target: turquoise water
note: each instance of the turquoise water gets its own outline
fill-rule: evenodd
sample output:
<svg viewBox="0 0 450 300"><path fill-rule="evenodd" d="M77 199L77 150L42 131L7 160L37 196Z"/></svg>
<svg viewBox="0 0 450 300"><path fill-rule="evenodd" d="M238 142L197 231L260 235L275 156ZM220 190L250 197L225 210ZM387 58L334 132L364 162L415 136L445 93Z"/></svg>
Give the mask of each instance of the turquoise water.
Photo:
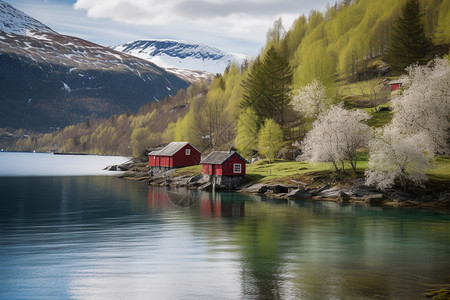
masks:
<svg viewBox="0 0 450 300"><path fill-rule="evenodd" d="M45 176L21 177L0 177L0 299L321 299L424 299L423 293L439 284L450 284L450 215L426 210L387 209L309 201L290 202L233 193L212 193L154 187L109 176Z"/></svg>

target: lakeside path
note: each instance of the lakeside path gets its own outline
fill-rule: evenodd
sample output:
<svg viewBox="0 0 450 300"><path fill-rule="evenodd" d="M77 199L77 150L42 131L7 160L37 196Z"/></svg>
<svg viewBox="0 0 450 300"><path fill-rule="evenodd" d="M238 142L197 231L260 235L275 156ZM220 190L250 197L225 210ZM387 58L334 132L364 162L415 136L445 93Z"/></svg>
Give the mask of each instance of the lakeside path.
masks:
<svg viewBox="0 0 450 300"><path fill-rule="evenodd" d="M365 186L363 170L355 174L351 171L343 172L332 172L327 164L321 164L311 167L308 163L283 161L278 160L271 164L266 161L262 161L248 165L246 177L230 184L228 180L225 185L216 184L214 189L219 190L233 190L244 193L269 196L280 199L295 200L308 200L331 201L343 203L355 203L373 206L406 207L429 208L450 211L450 178L433 175L423 188L415 187L410 187L403 189L394 188L383 191L370 187ZM211 190L213 186L209 177L201 174L201 166L194 166L163 172L150 177L148 164L144 162L133 162L122 168L115 166L125 171L120 178L144 182L150 185L160 186L183 187L190 189Z"/></svg>

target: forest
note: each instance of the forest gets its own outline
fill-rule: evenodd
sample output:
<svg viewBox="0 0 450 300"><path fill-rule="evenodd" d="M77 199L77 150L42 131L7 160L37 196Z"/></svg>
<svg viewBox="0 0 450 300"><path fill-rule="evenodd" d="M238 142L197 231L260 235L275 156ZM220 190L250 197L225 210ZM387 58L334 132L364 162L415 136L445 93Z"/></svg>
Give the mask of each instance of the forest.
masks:
<svg viewBox="0 0 450 300"><path fill-rule="evenodd" d="M149 102L135 114L130 113L113 116L106 120L89 120L48 134L28 136L17 141L14 148L18 150L52 151L131 155L142 158L146 150L175 141L189 141L204 153L214 150L236 149L244 156L250 159L254 156L331 162L336 170L344 169L344 162L349 162L355 172L359 154L369 153L369 168L366 172L367 181L387 188L395 179L410 180L419 183L423 180L423 170L434 155L448 154L450 111L449 89L450 1L444 0L343 0L327 7L323 12L311 11L308 16L300 15L290 29L286 31L280 18L268 29L266 43L257 58L242 65L230 65L223 74L217 74L210 82L204 81L195 82L186 90L180 90L176 95L157 102ZM400 91L390 92L388 81L399 78L405 83Z"/></svg>

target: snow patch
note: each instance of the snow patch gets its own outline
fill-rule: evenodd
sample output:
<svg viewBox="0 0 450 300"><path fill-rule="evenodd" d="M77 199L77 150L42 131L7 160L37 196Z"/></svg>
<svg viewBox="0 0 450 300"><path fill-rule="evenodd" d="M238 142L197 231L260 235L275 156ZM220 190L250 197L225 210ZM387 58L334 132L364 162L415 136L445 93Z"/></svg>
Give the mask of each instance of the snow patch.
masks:
<svg viewBox="0 0 450 300"><path fill-rule="evenodd" d="M27 35L34 37L36 37L35 32L40 32L42 37L42 33L50 33L55 34L57 33L50 28L33 18L3 1L0 1L0 30L8 34Z"/></svg>
<svg viewBox="0 0 450 300"><path fill-rule="evenodd" d="M63 89L70 93L71 91L70 87L65 83L66 82L61 81L63 84Z"/></svg>
<svg viewBox="0 0 450 300"><path fill-rule="evenodd" d="M166 69L174 69L174 68L193 71L200 71L215 74L220 73L224 73L225 69L232 63L242 64L247 57L241 54L235 54L227 53L221 50L201 44L197 44L183 41L165 40L139 40L114 47L114 50L129 54L146 60Z"/></svg>

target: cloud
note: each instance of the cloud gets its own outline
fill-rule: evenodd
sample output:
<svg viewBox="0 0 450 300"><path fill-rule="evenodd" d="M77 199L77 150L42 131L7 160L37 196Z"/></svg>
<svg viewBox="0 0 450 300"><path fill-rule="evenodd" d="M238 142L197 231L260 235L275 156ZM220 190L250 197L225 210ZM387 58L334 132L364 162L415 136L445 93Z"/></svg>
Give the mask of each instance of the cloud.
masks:
<svg viewBox="0 0 450 300"><path fill-rule="evenodd" d="M282 16L284 28L289 29L296 18L302 14L308 14L311 9L324 10L327 0L40 0L5 0L44 23L60 33L77 36L107 46L112 46L139 39L175 39L203 43L230 52L241 53L249 55L257 55L265 43L266 33L276 19Z"/></svg>
<svg viewBox="0 0 450 300"><path fill-rule="evenodd" d="M201 26L216 25L219 21L228 25L233 24L233 28L244 27L254 23L254 30L262 24L266 24L275 20L277 16L284 15L298 16L307 12L304 8L308 10L319 2L323 2L323 0L317 1L306 0L301 1L295 0L264 0L260 1L250 0L166 0L116 0L112 1L96 0L77 0L74 6L75 9L87 11L87 15L94 18L108 18L118 22L129 24L137 24L158 25L160 26L178 24ZM242 32L250 30L241 29Z"/></svg>
<svg viewBox="0 0 450 300"><path fill-rule="evenodd" d="M197 41L205 36L216 37L216 39L245 40L260 46L254 46L253 54L257 53L264 44L266 32L277 18L282 17L284 26L288 29L296 18L302 14L307 14L312 9L323 9L326 0L191 0L77 0L73 7L77 10L85 11L90 18L106 18L124 24L132 25L149 26L157 31L166 30L182 35L187 35L186 40L191 36L195 36Z"/></svg>

